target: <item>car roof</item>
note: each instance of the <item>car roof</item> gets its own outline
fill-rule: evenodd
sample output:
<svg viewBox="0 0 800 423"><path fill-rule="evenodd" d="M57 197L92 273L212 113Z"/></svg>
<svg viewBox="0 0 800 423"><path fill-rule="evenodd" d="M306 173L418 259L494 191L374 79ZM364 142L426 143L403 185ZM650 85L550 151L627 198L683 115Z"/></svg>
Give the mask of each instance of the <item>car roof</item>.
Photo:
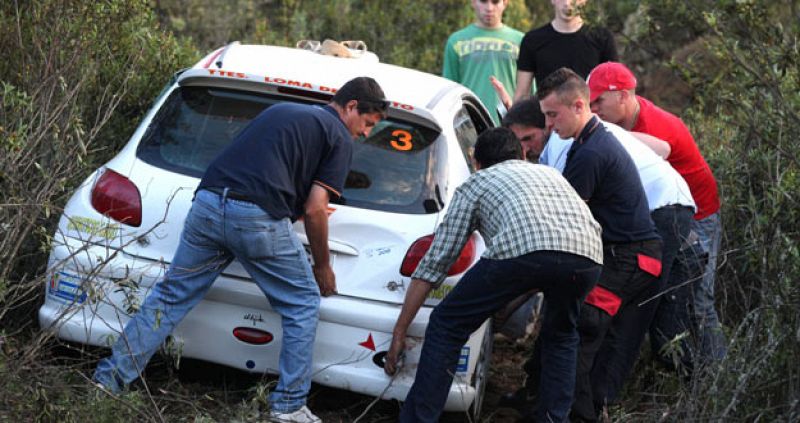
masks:
<svg viewBox="0 0 800 423"><path fill-rule="evenodd" d="M396 107L400 104L429 110L435 107L437 101L450 89L468 91L454 82L432 74L379 62L373 53L366 52L355 58L344 58L325 55L306 49L261 45L246 45L232 43L209 54L192 67L192 70L206 69L213 75L218 75L251 79L258 79L262 82L285 85L322 91L338 88L351 79L360 76L371 76L381 85L388 100L392 101Z"/></svg>

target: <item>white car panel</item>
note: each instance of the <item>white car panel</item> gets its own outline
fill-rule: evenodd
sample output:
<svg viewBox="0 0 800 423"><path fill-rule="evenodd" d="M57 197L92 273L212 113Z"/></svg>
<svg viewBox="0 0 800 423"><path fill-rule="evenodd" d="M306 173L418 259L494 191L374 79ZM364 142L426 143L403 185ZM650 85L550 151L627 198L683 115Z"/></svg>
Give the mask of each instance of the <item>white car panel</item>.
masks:
<svg viewBox="0 0 800 423"><path fill-rule="evenodd" d="M308 51L281 47L236 45L224 52L222 70L213 66L223 50L211 53L164 90L124 148L78 188L65 207L51 250L44 305L39 310L40 326L54 330L62 340L109 347L153 285L163 277L175 251L199 178L154 165L137 156L140 142L170 94L183 83L246 88L297 99L299 94L280 90L285 87L323 93L358 75L374 76L393 103L389 118L411 118L441 132L435 143L438 174L425 175L436 184L439 209L407 214L331 203L329 238L332 265L337 276L338 295L322 298L314 355L314 381L324 385L402 400L412 384L430 310L456 285L461 275L452 275L431 295L410 327L404 368L392 381L380 367L381 352L385 354L410 278L400 274L400 266L412 242L431 234L443 217L455 188L471 174L453 129L454 119L467 100L487 126L489 121L485 110L468 89L436 76L373 61L327 57ZM265 297L239 263L234 261L217 280L204 299L173 332L171 345L182 356L202 359L251 372L276 372L281 335L280 318L272 311ZM128 178L141 195L141 226L133 227L113 220L94 209L91 198L95 182L108 169ZM491 334L485 323L467 342L445 409L464 412L473 403L486 374L475 375L476 365L491 344ZM233 336L235 328L256 328L273 334L273 340L264 345L252 345ZM475 237L476 259L485 248L480 237ZM293 227L305 243L303 223L299 220Z"/></svg>

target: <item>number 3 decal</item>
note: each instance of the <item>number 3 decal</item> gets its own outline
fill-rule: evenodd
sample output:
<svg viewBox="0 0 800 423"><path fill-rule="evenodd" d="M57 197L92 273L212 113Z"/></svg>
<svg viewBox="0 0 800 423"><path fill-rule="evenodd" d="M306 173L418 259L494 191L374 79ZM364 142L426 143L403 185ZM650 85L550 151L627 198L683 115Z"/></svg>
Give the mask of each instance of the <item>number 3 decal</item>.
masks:
<svg viewBox="0 0 800 423"><path fill-rule="evenodd" d="M397 137L390 142L391 146L397 150L404 151L408 151L413 148L412 139L412 135L406 130L399 129L392 132L392 137Z"/></svg>

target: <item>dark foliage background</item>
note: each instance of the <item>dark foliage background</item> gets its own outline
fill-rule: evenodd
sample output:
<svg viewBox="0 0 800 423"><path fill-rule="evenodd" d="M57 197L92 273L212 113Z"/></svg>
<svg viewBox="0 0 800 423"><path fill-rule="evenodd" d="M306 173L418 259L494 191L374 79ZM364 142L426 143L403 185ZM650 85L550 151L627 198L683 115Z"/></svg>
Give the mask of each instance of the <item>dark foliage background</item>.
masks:
<svg viewBox="0 0 800 423"><path fill-rule="evenodd" d="M55 220L73 188L124 144L161 88L175 71L190 65L208 51L230 41L292 45L299 39L361 39L386 62L438 73L441 66L441 49L448 34L471 21L472 13L467 1L375 0L98 0L9 0L0 3L0 50L5 53L0 65L0 380L0 421L30 421L257 421L265 410L266 383L214 390L180 382L162 362L150 390L140 390L115 400L93 391L86 378L95 362L95 350L71 354L33 324L43 288L43 275ZM800 224L800 165L800 86L799 1L773 2L749 0L620 0L589 1L586 17L594 23L605 24L616 34L624 60L639 76L642 94L682 116L693 132L721 187L725 233L718 275L718 305L730 342L730 356L716 367L694 375L688 381L642 361L622 403L611 415L621 421L800 421ZM524 31L549 21L552 10L548 1L512 1L505 22ZM388 419L377 412L370 421Z"/></svg>

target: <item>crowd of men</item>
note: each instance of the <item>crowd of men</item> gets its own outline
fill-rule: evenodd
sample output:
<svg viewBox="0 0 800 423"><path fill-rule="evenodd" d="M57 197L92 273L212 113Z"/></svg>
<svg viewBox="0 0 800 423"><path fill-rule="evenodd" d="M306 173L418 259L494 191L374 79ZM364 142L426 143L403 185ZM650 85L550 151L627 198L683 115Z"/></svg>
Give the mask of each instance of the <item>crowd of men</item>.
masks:
<svg viewBox="0 0 800 423"><path fill-rule="evenodd" d="M410 290L396 328L386 371L391 373L407 327L428 290L443 278L431 269L445 268L460 245L451 231L469 232L488 227L498 231L480 231L491 247L509 242L509 234L521 229L537 238L550 236L541 227L563 227L576 204L561 204L560 226L534 201L519 205L526 194L541 195L543 175L511 176L519 158L558 170L588 208L601 229L602 258L575 250L569 239L547 247L522 238L501 253L490 249L431 316L418 374L401 414L401 422L437 421L444 399L443 394L452 379L457 346L512 293L540 286L545 298L542 330L524 367L527 377L522 388L502 398L501 404L519 409L523 421L597 421L617 399L648 335L655 359L683 372L726 355L726 343L714 305L714 279L721 232L717 184L689 130L679 118L636 94L637 78L619 59L613 36L607 29L583 25L580 0L551 0L555 15L549 23L525 34L517 44L494 52L470 47L470 41L484 44L491 39L510 45L520 34L501 22L508 0L471 0L477 21L452 35L445 46L444 76L472 88L517 140L521 150L490 166L478 156L490 139L503 138L495 129L481 135L475 147L476 166L483 170L457 190L470 200L454 202L439 230L430 251L412 277L420 291ZM544 251L568 253L592 260L602 268L590 289L573 277L572 293L582 304L574 316L550 286L558 277L529 263ZM470 227L459 213L497 209L505 224L484 222L479 214ZM490 175L509 189L482 193L480 181ZM497 265L503 269L502 283L485 276ZM471 311L463 311L464 295L471 299ZM517 221L516 216L528 213L533 221ZM530 275L520 278L516 276L527 264ZM478 320L464 324L463 312ZM529 187L517 179L535 181ZM571 266L567 270L591 273ZM578 226L586 234L591 228Z"/></svg>
<svg viewBox="0 0 800 423"><path fill-rule="evenodd" d="M500 126L479 135L472 158L476 171L457 189L430 248L412 276L386 359L385 372L394 375L405 346L406 331L430 291L444 280L448 268L474 230L481 232L488 249L431 314L414 382L398 417L404 422L436 422L440 417L463 344L484 321L517 297L537 288L545 295L541 330L525 366L525 386L503 398L503 404L519 409L522 421L597 421L617 399L648 334L656 357L684 371L724 357L726 344L714 306L714 274L721 233L717 184L689 131L679 118L636 94L637 78L619 59L614 39L608 29L585 26L580 13L581 0L553 0L553 21L526 34L503 25L502 17L509 0L471 0L477 18L473 24L452 34L445 46L443 75L470 87L481 99ZM258 116L210 165L200 183L177 251L164 280L156 285L113 348L113 355L99 362L93 379L104 389L117 393L133 380L180 320L200 301L220 272L235 258L242 263L282 318L283 331L278 384L270 395L270 420L281 422L320 422L305 404L311 381L311 356L321 296L336 294L336 280L327 258L327 202L341 194L353 152L350 138L365 135L386 115L388 104L381 88L372 78L360 77L345 83L326 107L290 104L275 105ZM290 224L303 215L314 263L310 265ZM266 257L257 247L266 244L302 253ZM223 231L242 220L263 226L264 231ZM659 354L664 345L679 342L678 360Z"/></svg>

